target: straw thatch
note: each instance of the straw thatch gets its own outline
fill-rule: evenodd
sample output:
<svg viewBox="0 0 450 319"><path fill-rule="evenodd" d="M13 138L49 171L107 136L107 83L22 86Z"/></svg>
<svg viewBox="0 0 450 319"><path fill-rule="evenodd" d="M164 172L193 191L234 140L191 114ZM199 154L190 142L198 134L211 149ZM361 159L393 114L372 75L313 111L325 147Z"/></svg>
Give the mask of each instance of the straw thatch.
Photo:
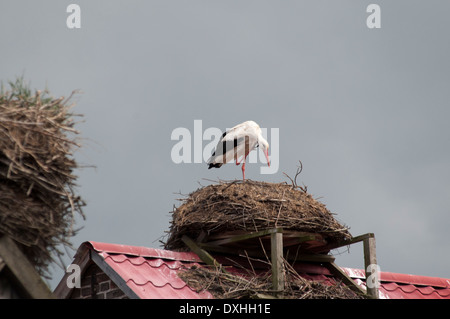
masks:
<svg viewBox="0 0 450 319"><path fill-rule="evenodd" d="M30 260L41 274L46 272L49 262L62 255L61 247L70 245L69 238L75 234L74 225L76 215L84 216L82 210L84 202L75 192L75 176L72 171L77 167L72 152L80 146L75 138L78 131L74 129L73 114L69 112L71 105L67 105L70 99L48 97L50 96L37 90L33 95L20 78L14 83L10 83L11 90L1 92L0 97L0 235L6 234L16 241Z"/></svg>
<svg viewBox="0 0 450 319"><path fill-rule="evenodd" d="M209 235L218 234L231 231L258 231L281 226L285 230L291 230L315 233L322 235L328 241L334 241L350 239L351 237L347 227L339 223L325 205L313 198L305 189L282 183L271 183L247 180L243 181L223 182L203 187L191 193L187 197L182 199L183 204L173 210L171 223L165 248L173 250L182 250L185 246L181 239L183 235L196 239L202 232Z"/></svg>
<svg viewBox="0 0 450 319"><path fill-rule="evenodd" d="M286 276L285 289L282 291L274 291L271 282L271 276L270 272L263 273L258 275L254 274L242 275L234 274L222 271L222 269L214 267L198 267L186 268L177 275L185 281L188 286L198 292L207 291L212 294L214 298L221 299L279 298L288 299L361 299L366 298L361 294L357 294L339 281L331 282L330 283L308 280L302 277L291 267L286 262Z"/></svg>

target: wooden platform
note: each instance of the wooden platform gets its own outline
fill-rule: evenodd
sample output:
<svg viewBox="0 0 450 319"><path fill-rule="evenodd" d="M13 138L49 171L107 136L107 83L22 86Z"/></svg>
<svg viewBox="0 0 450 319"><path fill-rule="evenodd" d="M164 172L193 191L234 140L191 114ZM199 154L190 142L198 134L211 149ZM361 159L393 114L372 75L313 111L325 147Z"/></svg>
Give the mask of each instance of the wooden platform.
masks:
<svg viewBox="0 0 450 319"><path fill-rule="evenodd" d="M330 251L329 247L331 243L322 235L315 233L302 232L286 230L279 228L270 229L256 232L235 231L231 231L219 234L215 234L211 236L200 235L196 241L199 246L208 250L226 253L239 254L245 251L248 255L255 256L260 256L263 250L270 251L271 239L271 234L276 233L282 233L283 239L283 249L285 254L319 254L326 255Z"/></svg>
<svg viewBox="0 0 450 319"><path fill-rule="evenodd" d="M334 258L328 255L330 249L328 248L331 243L326 240L322 235L315 233L303 232L284 230L280 228L275 228L256 232L234 231L225 232L220 234L215 234L211 236L200 235L196 240L196 244L200 247L206 250L216 252L227 253L237 255L246 255L259 258L266 257L270 254L271 246L271 235L275 233L282 233L283 250L283 254L288 259L298 259L307 256L309 261L320 261L324 260L329 261ZM312 255L317 255L317 259L311 260Z"/></svg>
<svg viewBox="0 0 450 319"><path fill-rule="evenodd" d="M363 241L364 247L364 261L366 269L366 280L372 276L371 266L376 264L375 241L374 234L370 233L355 237L349 240L336 242L327 241L322 234L284 230L280 227L261 231L251 232L233 231L207 236L204 232L194 240L186 236L182 238L186 245L208 264L213 265L224 271L220 264L207 252L216 252L264 258L271 261L273 286L274 291L280 291L284 289L284 261L296 260L314 262L320 262L352 289L356 292L366 294L372 298L378 298L378 288L367 286L367 292L363 290L334 263L335 258L328 254L330 250Z"/></svg>

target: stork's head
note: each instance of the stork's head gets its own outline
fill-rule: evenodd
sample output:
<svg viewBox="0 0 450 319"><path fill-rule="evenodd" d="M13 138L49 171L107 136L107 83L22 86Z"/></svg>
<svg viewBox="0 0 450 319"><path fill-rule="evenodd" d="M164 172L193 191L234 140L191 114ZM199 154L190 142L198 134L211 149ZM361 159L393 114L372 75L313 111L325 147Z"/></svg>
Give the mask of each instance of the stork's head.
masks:
<svg viewBox="0 0 450 319"><path fill-rule="evenodd" d="M268 153L269 147L269 143L261 136L263 135L259 135L258 140L258 144L260 145L261 149L264 153L267 160L268 165L270 168L270 162Z"/></svg>

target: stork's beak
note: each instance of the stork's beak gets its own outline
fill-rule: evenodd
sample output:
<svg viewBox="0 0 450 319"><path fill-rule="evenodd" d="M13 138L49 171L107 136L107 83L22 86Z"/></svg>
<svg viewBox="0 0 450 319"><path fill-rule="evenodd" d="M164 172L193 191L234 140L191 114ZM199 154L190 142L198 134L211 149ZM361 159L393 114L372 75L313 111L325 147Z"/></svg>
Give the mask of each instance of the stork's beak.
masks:
<svg viewBox="0 0 450 319"><path fill-rule="evenodd" d="M264 153L267 160L268 165L270 168L270 162L267 148L265 151L264 149Z"/></svg>

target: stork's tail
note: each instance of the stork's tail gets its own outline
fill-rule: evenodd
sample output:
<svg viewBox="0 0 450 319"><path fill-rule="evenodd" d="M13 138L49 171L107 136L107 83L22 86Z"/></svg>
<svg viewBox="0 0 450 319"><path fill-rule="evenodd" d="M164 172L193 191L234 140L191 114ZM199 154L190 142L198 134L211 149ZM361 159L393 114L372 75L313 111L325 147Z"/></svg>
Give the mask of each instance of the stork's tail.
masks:
<svg viewBox="0 0 450 319"><path fill-rule="evenodd" d="M224 164L222 163L210 163L208 169L210 169L214 167L215 168L219 168Z"/></svg>

